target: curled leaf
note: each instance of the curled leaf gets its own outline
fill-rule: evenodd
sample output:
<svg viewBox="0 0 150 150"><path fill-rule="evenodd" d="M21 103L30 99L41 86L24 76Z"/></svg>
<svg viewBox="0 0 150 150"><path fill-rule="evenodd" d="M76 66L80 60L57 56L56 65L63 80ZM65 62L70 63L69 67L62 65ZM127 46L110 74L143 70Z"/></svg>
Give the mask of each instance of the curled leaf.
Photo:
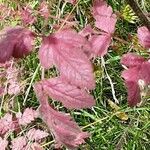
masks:
<svg viewBox="0 0 150 150"><path fill-rule="evenodd" d="M0 45L0 63L4 63L9 60L12 56L16 58L21 58L27 55L31 52L33 43L34 36L33 32L32 32L29 30L19 26L11 28L9 28L1 32Z"/></svg>

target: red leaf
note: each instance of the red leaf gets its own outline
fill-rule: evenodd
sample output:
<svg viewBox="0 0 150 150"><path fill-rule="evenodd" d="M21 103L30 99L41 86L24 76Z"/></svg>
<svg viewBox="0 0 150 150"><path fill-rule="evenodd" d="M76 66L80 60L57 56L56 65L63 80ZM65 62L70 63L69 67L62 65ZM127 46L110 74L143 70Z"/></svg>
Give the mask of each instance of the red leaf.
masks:
<svg viewBox="0 0 150 150"><path fill-rule="evenodd" d="M55 78L51 79L42 81L43 89L47 95L48 95L52 98L57 100L63 103L65 107L73 109L72 108L78 109L81 108L87 108L93 106L95 103L93 97L87 93L83 90L80 89L75 86L68 84L70 83L65 82L59 78Z"/></svg>
<svg viewBox="0 0 150 150"><path fill-rule="evenodd" d="M16 27L7 29L4 31L2 31L2 35L3 35L0 41L0 63L3 63L10 59L12 56L18 58L22 58L22 57L27 55L31 52L32 48L33 38L34 40L34 34L29 30L18 26Z"/></svg>
<svg viewBox="0 0 150 150"><path fill-rule="evenodd" d="M144 26L141 27L137 29L139 30L136 32L138 32L138 36L140 44L145 48L150 48L150 31Z"/></svg>
<svg viewBox="0 0 150 150"><path fill-rule="evenodd" d="M124 54L121 59L121 64L122 64L128 67L135 67L140 65L146 60L144 58L140 56L133 53L126 53L128 54Z"/></svg>
<svg viewBox="0 0 150 150"><path fill-rule="evenodd" d="M56 111L49 106L48 102L48 98L42 90L42 85L37 83L34 87L36 94L39 100L41 105L39 109L42 118L48 126L50 130L51 130L55 137L55 139L57 143L56 147L61 147L59 146L63 145L67 146L69 148L74 148L79 146L77 145L84 143L84 138L87 138L88 136L89 135L85 132L82 132L78 126L72 119L71 117L62 113Z"/></svg>
<svg viewBox="0 0 150 150"><path fill-rule="evenodd" d="M21 87L19 86L21 86L18 80L18 78L19 70L15 67L13 63L14 63L12 60L11 65L11 66L7 68L6 72L6 76L8 84L9 84L8 89L8 94L12 95L12 94L16 95L19 94L20 90L21 92Z"/></svg>
<svg viewBox="0 0 150 150"><path fill-rule="evenodd" d="M94 17L96 21L95 23L96 27L106 32L111 34L114 33L115 29L115 25L117 20L115 13L114 15L111 7L112 6L108 6L106 2L107 1L101 0L95 0L95 2L93 6L93 17Z"/></svg>

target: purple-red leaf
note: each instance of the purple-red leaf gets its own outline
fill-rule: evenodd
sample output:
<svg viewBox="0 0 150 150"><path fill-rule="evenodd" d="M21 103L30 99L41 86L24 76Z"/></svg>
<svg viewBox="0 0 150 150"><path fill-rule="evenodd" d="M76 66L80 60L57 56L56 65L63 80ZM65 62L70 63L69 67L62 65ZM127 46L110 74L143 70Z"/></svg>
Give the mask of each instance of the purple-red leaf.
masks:
<svg viewBox="0 0 150 150"><path fill-rule="evenodd" d="M66 115L62 113L58 112L51 108L49 104L48 103L48 98L42 90L43 90L42 85L39 83L37 83L34 87L36 94L39 100L41 105L39 109L42 118L54 135L56 142L56 147L61 147L59 146L64 145L68 147L69 148L75 148L79 145L85 142L84 139L88 137L88 133L84 132L82 132L80 128L78 126L72 119L69 115Z"/></svg>
<svg viewBox="0 0 150 150"><path fill-rule="evenodd" d="M146 61L145 60L145 59L140 56L131 53L127 53L129 54L124 55L121 61L122 65L123 64L130 68L126 70L125 69L122 73L122 77L126 80L125 81L127 87L128 95L128 102L130 106L136 106L141 100L141 93L140 86L144 86L144 87L150 84L150 75L149 77L150 71L150 62ZM144 82L143 83L143 85L140 85L140 81Z"/></svg>
<svg viewBox="0 0 150 150"><path fill-rule="evenodd" d="M92 89L96 86L95 85L94 79L92 66L89 60L85 54L79 49L77 49L71 46L65 44L60 41L57 46L57 48L54 52L56 66L57 66L60 72L61 77L65 80L73 84L82 88L87 87L88 89Z"/></svg>
<svg viewBox="0 0 150 150"><path fill-rule="evenodd" d="M144 62L141 66L141 69L139 71L139 79L143 80L145 83L145 84L149 85L150 83L150 62L148 61Z"/></svg>
<svg viewBox="0 0 150 150"><path fill-rule="evenodd" d="M108 53L107 52L109 46L111 42L111 35L107 34L104 34L100 35L93 35L90 40L92 47L92 52L97 56L103 56Z"/></svg>
<svg viewBox="0 0 150 150"><path fill-rule="evenodd" d="M95 0L93 7L93 17L94 17L96 21L95 23L96 27L106 32L111 34L114 33L115 29L115 25L117 20L115 13L114 15L111 7L112 6L108 6L106 2L107 1L101 0Z"/></svg>
<svg viewBox="0 0 150 150"><path fill-rule="evenodd" d="M18 41L16 41L16 43L14 47L13 56L13 57L17 58L21 58L28 55L32 50L33 46L34 37L35 37L34 33L29 30L25 29L23 29L21 33L20 31L20 34L16 37Z"/></svg>
<svg viewBox="0 0 150 150"><path fill-rule="evenodd" d="M3 63L10 59L12 56L18 58L22 58L22 57L27 55L31 52L32 48L32 46L34 38L34 33L29 30L18 26L16 27L7 29L1 32L2 36L1 34L0 45L0 63Z"/></svg>
<svg viewBox="0 0 150 150"><path fill-rule="evenodd" d="M52 66L53 61L55 65L56 65L60 72L61 78L62 78L70 83L83 88L85 87L90 89L94 89L95 85L93 73L93 69L91 64L88 58L84 52L84 47L88 45L87 42L84 37L71 30L65 30L55 33L57 34L51 35L45 39L39 53L40 60L43 66L47 68Z"/></svg>
<svg viewBox="0 0 150 150"><path fill-rule="evenodd" d="M136 103L139 103L141 99L140 94L140 89L138 83L138 76L140 68L141 67L133 67L135 68L131 68L122 72L122 76L125 80L125 83L127 87L128 97L128 102L130 106L134 106L138 104Z"/></svg>
<svg viewBox="0 0 150 150"><path fill-rule="evenodd" d="M50 97L63 103L65 107L73 109L72 108L78 109L83 108L87 108L92 106L96 103L95 102L93 98L93 97L83 90L78 88L75 86L68 84L70 83L65 82L59 78L52 78L54 79L44 80L41 82L43 87L43 89L47 95L51 96Z"/></svg>
<svg viewBox="0 0 150 150"><path fill-rule="evenodd" d="M140 65L146 60L144 58L136 54L132 53L126 53L128 54L124 54L121 59L121 64L122 64L128 67L135 67Z"/></svg>
<svg viewBox="0 0 150 150"><path fill-rule="evenodd" d="M138 36L140 44L145 48L150 48L150 31L144 26L141 27L137 29L139 30L136 32L138 32Z"/></svg>
<svg viewBox="0 0 150 150"><path fill-rule="evenodd" d="M40 62L43 67L47 69L51 67L52 67L53 63L54 65L53 60L54 62L53 58L53 54L54 44L51 43L55 42L51 37L51 39L48 37L44 37L42 42L42 46L40 48L38 56L39 55Z"/></svg>

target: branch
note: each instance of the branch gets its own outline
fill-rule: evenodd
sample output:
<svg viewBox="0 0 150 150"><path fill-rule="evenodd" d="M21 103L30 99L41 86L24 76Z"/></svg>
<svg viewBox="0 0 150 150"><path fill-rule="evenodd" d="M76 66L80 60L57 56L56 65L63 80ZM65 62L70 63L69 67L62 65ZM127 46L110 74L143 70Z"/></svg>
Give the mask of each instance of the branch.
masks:
<svg viewBox="0 0 150 150"><path fill-rule="evenodd" d="M131 7L135 13L147 28L150 30L150 21L143 12L140 8L136 1L137 0L126 0L127 2Z"/></svg>

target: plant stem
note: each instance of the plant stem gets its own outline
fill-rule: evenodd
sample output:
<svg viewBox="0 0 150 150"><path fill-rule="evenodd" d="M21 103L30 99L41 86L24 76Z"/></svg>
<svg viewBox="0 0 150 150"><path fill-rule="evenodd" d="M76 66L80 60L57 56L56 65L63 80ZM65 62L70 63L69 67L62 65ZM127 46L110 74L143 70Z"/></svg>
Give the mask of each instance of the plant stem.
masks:
<svg viewBox="0 0 150 150"><path fill-rule="evenodd" d="M126 0L127 2L131 7L135 13L147 28L150 30L150 21L143 12L140 8L136 1L137 0Z"/></svg>

